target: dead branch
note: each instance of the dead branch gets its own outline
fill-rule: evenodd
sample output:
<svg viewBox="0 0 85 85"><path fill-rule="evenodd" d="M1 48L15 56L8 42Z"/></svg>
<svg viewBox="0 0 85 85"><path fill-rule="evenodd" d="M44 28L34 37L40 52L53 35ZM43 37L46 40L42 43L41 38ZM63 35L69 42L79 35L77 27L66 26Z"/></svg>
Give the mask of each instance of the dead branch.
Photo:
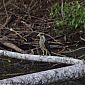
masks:
<svg viewBox="0 0 85 85"><path fill-rule="evenodd" d="M3 5L6 13L7 19L8 17L8 13L6 8L5 1L3 0Z"/></svg>
<svg viewBox="0 0 85 85"><path fill-rule="evenodd" d="M8 85L6 84L12 85L17 84L22 85L20 84L27 85L43 85L44 84L45 85L56 82L69 80L78 79L85 76L85 64L78 64L74 65L66 67L55 69L44 71L36 73L29 74L21 76L18 76L11 78L0 80L0 84L3 85Z"/></svg>
<svg viewBox="0 0 85 85"><path fill-rule="evenodd" d="M1 44L12 49L13 49L18 52L25 52L23 50L14 44L10 42L4 41L0 41Z"/></svg>
<svg viewBox="0 0 85 85"><path fill-rule="evenodd" d="M47 62L60 63L70 64L74 64L83 63L83 60L76 59L67 57L53 56L46 56L38 55L24 54L19 53L15 52L6 51L4 50L0 50L0 56L5 56L13 58L21 59L26 60L36 61L41 62Z"/></svg>
<svg viewBox="0 0 85 85"><path fill-rule="evenodd" d="M21 38L26 41L28 40L23 37L12 28L8 29L13 32L19 36Z"/></svg>
<svg viewBox="0 0 85 85"><path fill-rule="evenodd" d="M85 47L82 47L78 48L74 50L61 52L59 52L65 54L68 53L72 53L80 50L84 50L85 48Z"/></svg>
<svg viewBox="0 0 85 85"><path fill-rule="evenodd" d="M61 0L61 14L63 19L64 19L64 15L63 4L64 3L63 0Z"/></svg>
<svg viewBox="0 0 85 85"><path fill-rule="evenodd" d="M2 29L7 25L11 18L12 17L7 17L6 21L5 22L2 26L1 29Z"/></svg>
<svg viewBox="0 0 85 85"><path fill-rule="evenodd" d="M9 0L5 3L5 7L9 5L13 0ZM4 7L2 6L0 8L1 9Z"/></svg>
<svg viewBox="0 0 85 85"><path fill-rule="evenodd" d="M26 22L22 21L20 22L22 23L32 31L33 31L33 30L30 25L29 26Z"/></svg>

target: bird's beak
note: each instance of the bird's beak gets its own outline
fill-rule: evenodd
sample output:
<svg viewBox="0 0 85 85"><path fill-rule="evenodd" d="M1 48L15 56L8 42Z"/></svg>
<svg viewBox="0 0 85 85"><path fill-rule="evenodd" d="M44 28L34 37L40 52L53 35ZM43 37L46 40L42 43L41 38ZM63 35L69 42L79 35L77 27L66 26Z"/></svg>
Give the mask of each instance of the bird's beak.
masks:
<svg viewBox="0 0 85 85"><path fill-rule="evenodd" d="M39 37L40 35L41 34L36 35Z"/></svg>

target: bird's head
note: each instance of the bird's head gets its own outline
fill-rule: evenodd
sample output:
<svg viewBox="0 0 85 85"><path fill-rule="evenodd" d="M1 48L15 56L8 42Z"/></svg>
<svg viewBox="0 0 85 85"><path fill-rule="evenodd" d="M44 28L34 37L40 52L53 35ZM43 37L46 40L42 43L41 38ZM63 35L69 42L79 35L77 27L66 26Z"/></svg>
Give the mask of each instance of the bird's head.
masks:
<svg viewBox="0 0 85 85"><path fill-rule="evenodd" d="M39 37L44 36L44 33L39 33L37 36Z"/></svg>

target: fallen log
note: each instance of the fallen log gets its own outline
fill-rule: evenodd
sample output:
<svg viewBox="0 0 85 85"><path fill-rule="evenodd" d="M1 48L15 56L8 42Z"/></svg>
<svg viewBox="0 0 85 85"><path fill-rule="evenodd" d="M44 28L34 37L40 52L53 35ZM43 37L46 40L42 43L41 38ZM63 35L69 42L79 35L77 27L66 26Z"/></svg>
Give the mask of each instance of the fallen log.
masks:
<svg viewBox="0 0 85 85"><path fill-rule="evenodd" d="M39 55L25 54L23 54L15 52L8 51L2 50L0 50L0 56L4 56L3 57L5 56L13 58L21 59L26 60L36 61L41 62L47 62L58 63L71 64L76 64L80 63L83 64L83 60L76 59L67 57L53 56L47 56L43 55L45 56Z"/></svg>
<svg viewBox="0 0 85 85"><path fill-rule="evenodd" d="M29 74L21 76L18 76L11 78L0 80L0 85L48 85L48 84L56 82L69 80L78 79L85 76L85 64L76 64L71 66L55 69L49 70L36 73Z"/></svg>

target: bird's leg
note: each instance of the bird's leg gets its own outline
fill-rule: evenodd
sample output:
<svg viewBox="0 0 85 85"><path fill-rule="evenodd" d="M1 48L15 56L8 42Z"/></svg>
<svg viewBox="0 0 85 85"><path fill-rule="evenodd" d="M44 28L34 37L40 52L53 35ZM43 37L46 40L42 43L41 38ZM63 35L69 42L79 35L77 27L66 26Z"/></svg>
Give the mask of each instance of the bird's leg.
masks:
<svg viewBox="0 0 85 85"><path fill-rule="evenodd" d="M51 56L50 52L49 55L50 56Z"/></svg>
<svg viewBox="0 0 85 85"><path fill-rule="evenodd" d="M43 54L44 56L44 50L42 50Z"/></svg>
<svg viewBox="0 0 85 85"><path fill-rule="evenodd" d="M49 56L51 56L50 52L48 51Z"/></svg>
<svg viewBox="0 0 85 85"><path fill-rule="evenodd" d="M46 54L47 56L48 51L46 48Z"/></svg>

